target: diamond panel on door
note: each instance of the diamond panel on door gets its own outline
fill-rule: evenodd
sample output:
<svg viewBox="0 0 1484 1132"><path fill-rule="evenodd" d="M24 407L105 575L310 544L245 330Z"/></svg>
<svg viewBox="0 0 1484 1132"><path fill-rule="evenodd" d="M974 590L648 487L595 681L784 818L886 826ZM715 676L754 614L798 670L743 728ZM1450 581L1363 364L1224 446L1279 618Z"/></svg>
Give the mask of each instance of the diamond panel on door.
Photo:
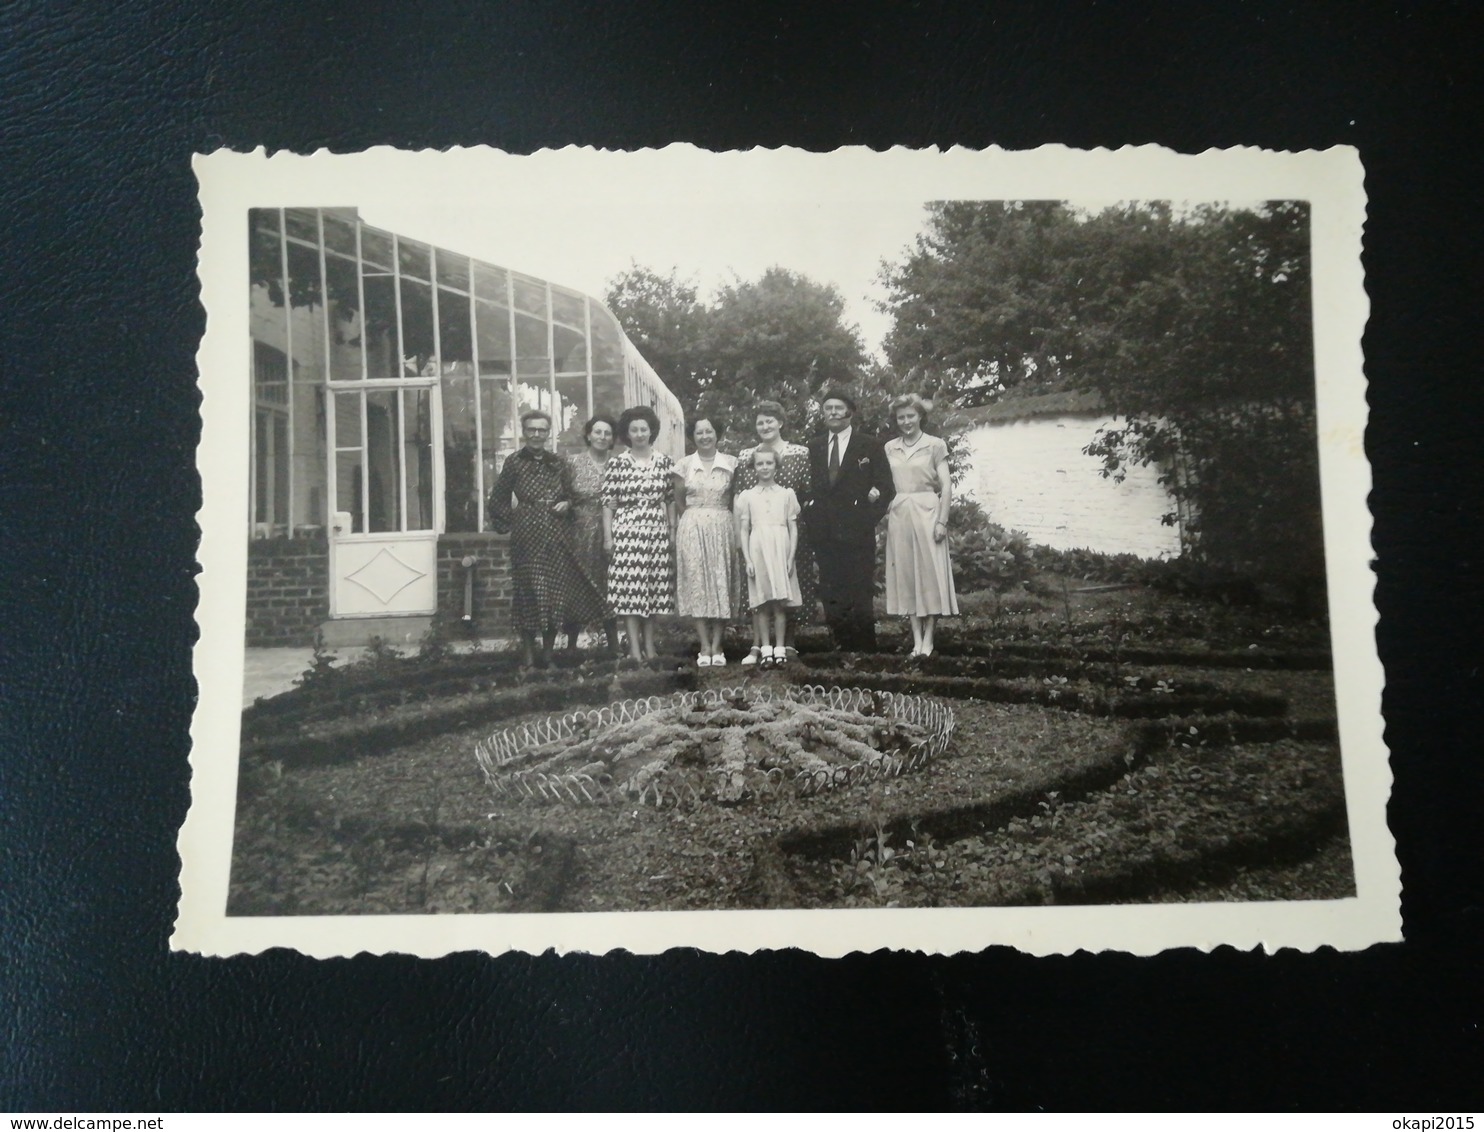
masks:
<svg viewBox="0 0 1484 1132"><path fill-rule="evenodd" d="M345 617L432 613L436 607L436 538L422 537L396 540L340 541L335 548L334 616Z"/></svg>

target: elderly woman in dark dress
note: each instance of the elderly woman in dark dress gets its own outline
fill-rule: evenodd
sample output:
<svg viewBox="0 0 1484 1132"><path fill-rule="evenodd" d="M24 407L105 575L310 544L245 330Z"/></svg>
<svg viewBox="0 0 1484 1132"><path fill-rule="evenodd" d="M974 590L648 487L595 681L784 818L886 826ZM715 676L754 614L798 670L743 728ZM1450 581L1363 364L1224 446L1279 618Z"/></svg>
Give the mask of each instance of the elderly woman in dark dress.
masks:
<svg viewBox="0 0 1484 1132"><path fill-rule="evenodd" d="M561 458L545 449L551 434L551 417L542 411L529 411L520 417L524 446L506 459L488 501L489 522L496 532L510 534L514 624L522 640L524 664L532 665L538 636L541 642L540 666L548 666L559 625L596 621L603 616L602 598L574 554L571 531L573 492L570 466Z"/></svg>
<svg viewBox="0 0 1484 1132"><path fill-rule="evenodd" d="M603 515L602 486L604 473L616 439L617 425L611 417L600 414L589 419L584 426L585 450L568 457L574 494L572 502L572 538L576 558L606 605L607 591L608 559L603 544ZM616 655L621 651L615 618L610 615L604 620L608 650ZM575 651L581 624L567 623L568 649Z"/></svg>

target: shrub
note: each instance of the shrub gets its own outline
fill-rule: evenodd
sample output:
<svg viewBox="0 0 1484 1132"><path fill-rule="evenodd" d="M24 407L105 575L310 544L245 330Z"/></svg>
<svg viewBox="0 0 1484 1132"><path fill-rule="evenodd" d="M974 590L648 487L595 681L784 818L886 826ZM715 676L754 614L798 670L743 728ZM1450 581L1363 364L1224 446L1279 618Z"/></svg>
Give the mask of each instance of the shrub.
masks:
<svg viewBox="0 0 1484 1132"><path fill-rule="evenodd" d="M1002 593L1023 585L1031 576L1033 569L1030 544L1024 534L1006 530L990 520L979 503L971 498L958 498L951 503L949 525L953 540L951 549L955 584L960 591L990 590Z"/></svg>
<svg viewBox="0 0 1484 1132"><path fill-rule="evenodd" d="M1143 582L1146 567L1151 566L1151 561L1130 553L1108 554L1080 547L1063 550L1037 544L1031 551L1032 564L1037 569L1097 583L1114 584L1127 584Z"/></svg>

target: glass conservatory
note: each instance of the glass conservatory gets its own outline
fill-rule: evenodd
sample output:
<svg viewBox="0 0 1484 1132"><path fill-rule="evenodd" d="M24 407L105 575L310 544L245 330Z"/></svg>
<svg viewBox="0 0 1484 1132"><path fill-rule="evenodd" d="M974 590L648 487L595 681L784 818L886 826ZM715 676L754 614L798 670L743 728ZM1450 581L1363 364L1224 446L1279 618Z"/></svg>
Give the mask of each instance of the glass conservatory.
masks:
<svg viewBox="0 0 1484 1132"><path fill-rule="evenodd" d="M657 447L677 457L683 452L682 408L599 300L560 285L369 226L353 208L252 209L250 216L251 421L249 642L300 643L323 620L431 616L455 580L439 569L440 549L499 564L503 540L487 532L483 501L505 458L519 446L519 414L536 407L551 413L559 452L580 451L586 418L644 403L663 421ZM487 572L483 588L498 596L501 581ZM308 579L293 578L295 562ZM472 617L467 598L460 616Z"/></svg>

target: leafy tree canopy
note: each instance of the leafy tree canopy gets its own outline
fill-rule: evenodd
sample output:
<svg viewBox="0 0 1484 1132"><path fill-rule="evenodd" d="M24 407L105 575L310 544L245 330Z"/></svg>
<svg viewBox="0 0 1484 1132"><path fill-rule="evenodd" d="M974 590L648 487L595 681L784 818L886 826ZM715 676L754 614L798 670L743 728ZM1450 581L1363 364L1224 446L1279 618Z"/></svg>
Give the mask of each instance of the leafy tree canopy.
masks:
<svg viewBox="0 0 1484 1132"><path fill-rule="evenodd" d="M1116 477L1133 463L1155 463L1185 512L1185 527L1203 554L1249 570L1314 570L1320 567L1308 210L1306 202L1280 201L1244 209L1205 205L1177 210L1166 203L1123 204L1090 214L1062 202L953 202L928 205L925 230L903 261L882 267L893 325L884 343L888 361L918 386L941 391L965 405L1059 390L1096 390L1119 419L1087 449Z"/></svg>
<svg viewBox="0 0 1484 1132"><path fill-rule="evenodd" d="M928 205L926 229L903 262L882 268L893 324L884 345L892 367L970 403L984 403L1010 392L1037 393L1068 389L1097 389L1120 411L1274 398L1313 398L1309 297L1308 208L1304 202L1273 202L1252 210L1202 206L1177 213L1164 202L1119 205L1095 214L1080 213L1064 202L952 202Z"/></svg>
<svg viewBox="0 0 1484 1132"><path fill-rule="evenodd" d="M688 410L694 405L701 390L711 383L713 376L708 370L703 345L709 310L699 299L696 287L672 270L664 276L652 269L636 264L610 281L604 299L632 342Z"/></svg>
<svg viewBox="0 0 1484 1132"><path fill-rule="evenodd" d="M778 400L789 413L791 436L801 437L817 415L819 394L837 384L865 397L866 404L884 406L884 375L869 363L858 328L844 321L844 303L836 289L780 267L771 268L755 281L737 281L721 288L709 303L701 301L696 288L673 271L666 275L638 264L611 281L605 299L633 342L684 405L688 415L705 414L723 418L735 444L753 436L751 407L760 399Z"/></svg>

